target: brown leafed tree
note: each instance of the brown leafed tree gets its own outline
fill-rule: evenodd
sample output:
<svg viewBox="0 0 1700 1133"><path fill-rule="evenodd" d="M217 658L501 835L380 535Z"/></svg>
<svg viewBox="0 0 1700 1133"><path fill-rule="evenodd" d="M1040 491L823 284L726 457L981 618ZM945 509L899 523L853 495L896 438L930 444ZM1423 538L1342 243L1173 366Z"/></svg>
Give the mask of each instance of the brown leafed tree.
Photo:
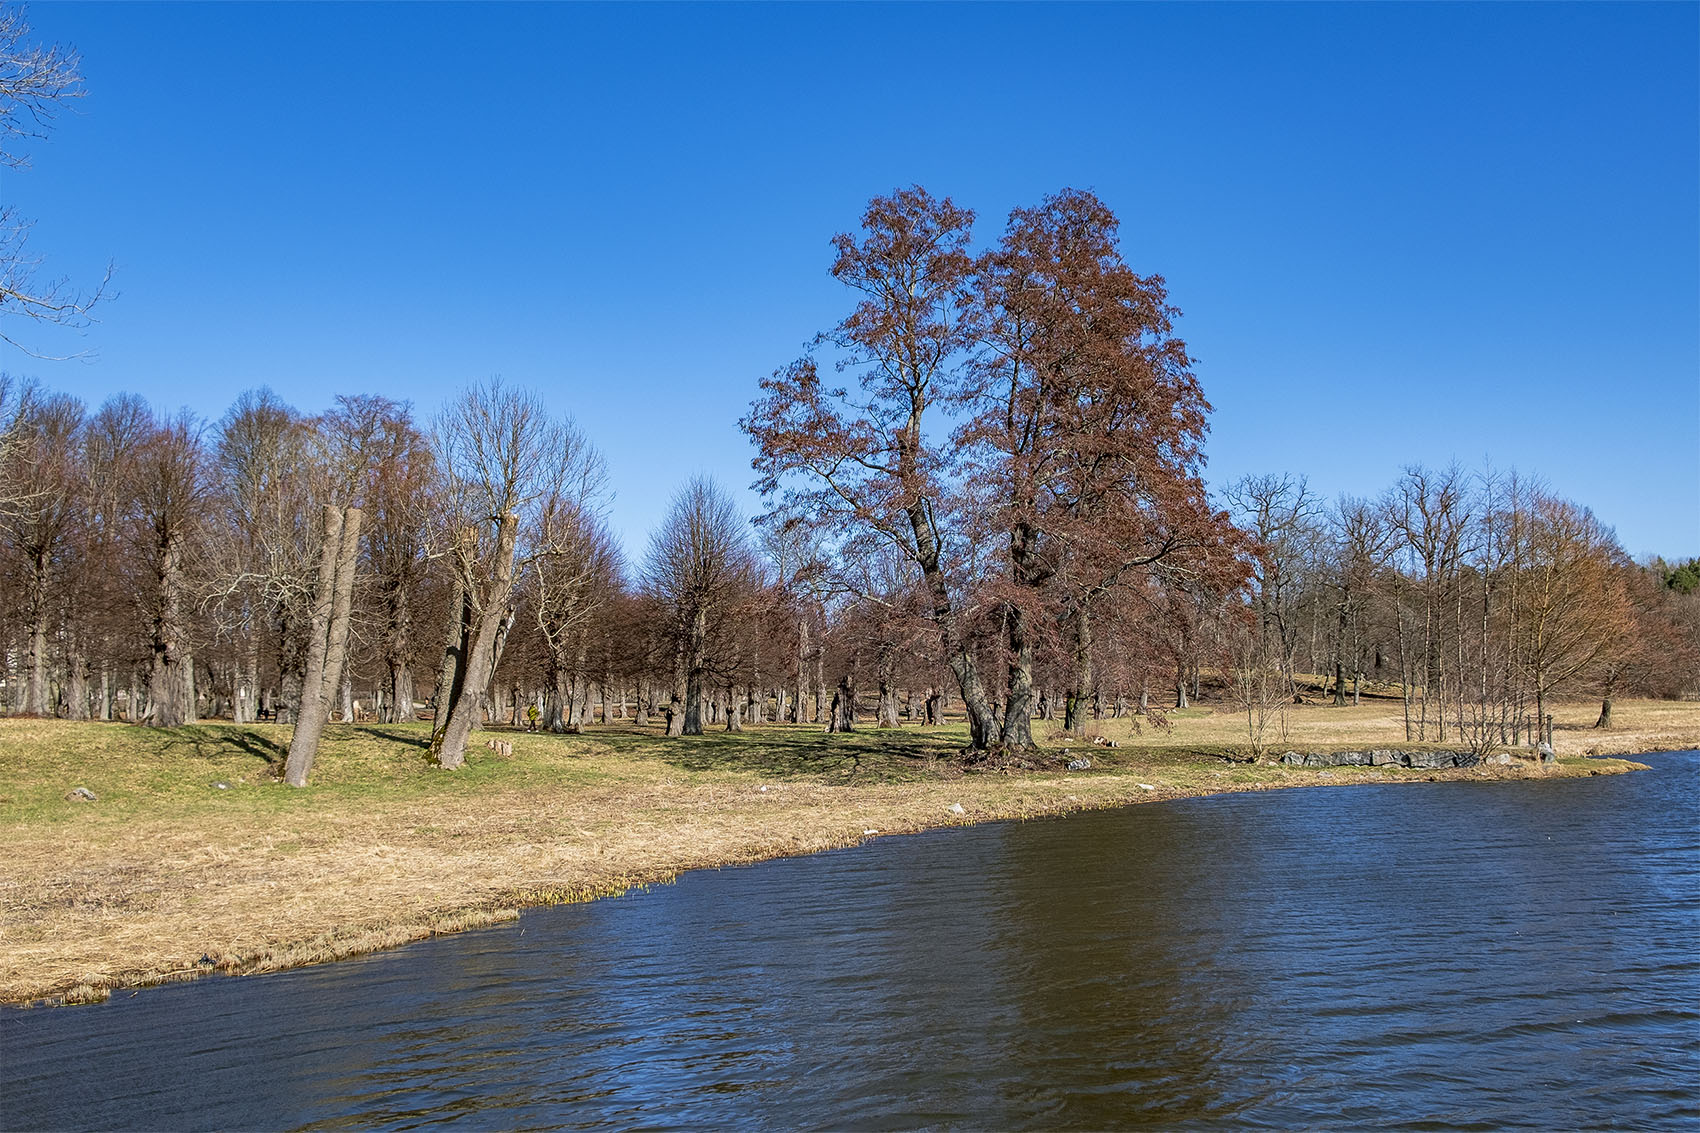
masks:
<svg viewBox="0 0 1700 1133"><path fill-rule="evenodd" d="M1120 256L1117 218L1091 193L1066 189L1031 209L1015 209L1001 244L983 259L978 280L984 313L970 393L974 413L957 432L958 444L976 454L975 471L1008 549L1007 569L997 581L1004 608L1008 695L1002 726L1004 746L1017 750L1035 747L1030 724L1036 708L1035 660L1042 637L1061 615L1076 663L1068 725L1077 728L1090 665L1092 608L1110 588L1135 582L1134 575L1180 552L1233 538L1227 518L1211 509L1199 474L1208 409L1185 345L1173 332L1174 316L1162 277L1136 275Z"/></svg>
<svg viewBox="0 0 1700 1133"><path fill-rule="evenodd" d="M1544 721L1548 702L1554 695L1569 688L1605 658L1633 625L1633 610L1620 568L1624 557L1613 536L1588 510L1566 500L1543 494L1534 498L1519 605L1515 612L1522 640L1521 663L1535 700L1537 722Z"/></svg>
<svg viewBox="0 0 1700 1133"><path fill-rule="evenodd" d="M959 364L973 341L970 314L974 262L969 250L974 213L915 186L869 202L859 234L838 234L832 274L859 296L852 312L818 341L853 379L854 388L825 385L813 357L783 368L761 383L764 392L741 423L758 447L758 487L766 494L786 493L794 510L817 517L837 529L876 534L916 564L925 586L928 615L967 708L972 747L984 751L997 743L1001 730L986 693L978 659L970 646L953 586L949 518L956 451L928 428L943 406L962 391Z"/></svg>

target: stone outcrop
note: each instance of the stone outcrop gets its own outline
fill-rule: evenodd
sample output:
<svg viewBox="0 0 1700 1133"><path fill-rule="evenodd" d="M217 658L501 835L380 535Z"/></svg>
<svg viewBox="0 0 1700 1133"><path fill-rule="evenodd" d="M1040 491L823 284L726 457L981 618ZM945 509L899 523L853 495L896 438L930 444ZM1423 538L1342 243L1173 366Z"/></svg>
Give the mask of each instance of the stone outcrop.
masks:
<svg viewBox="0 0 1700 1133"><path fill-rule="evenodd" d="M1422 769L1465 768L1477 766L1482 762L1481 757L1473 752L1457 750L1411 749L1377 749L1329 752L1304 752L1288 751L1278 759L1283 765L1311 767L1360 766L1386 766Z"/></svg>

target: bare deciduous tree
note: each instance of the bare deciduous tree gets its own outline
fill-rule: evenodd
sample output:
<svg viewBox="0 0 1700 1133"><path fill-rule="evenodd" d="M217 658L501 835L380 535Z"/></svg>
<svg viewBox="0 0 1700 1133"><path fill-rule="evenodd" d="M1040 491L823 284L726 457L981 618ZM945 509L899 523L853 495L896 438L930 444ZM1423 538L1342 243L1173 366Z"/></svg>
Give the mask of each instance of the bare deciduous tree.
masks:
<svg viewBox="0 0 1700 1133"><path fill-rule="evenodd" d="M30 28L22 8L0 8L0 166L18 171L26 167L29 159L22 146L28 139L42 139L61 106L84 95L78 53L61 45L42 46L30 41ZM77 291L64 278L44 279L37 276L41 262L27 248L31 224L12 205L0 203L0 328L8 316L79 330L88 324L92 308L104 298L111 276L111 268L93 292ZM0 339L26 353L41 356L5 329L0 329Z"/></svg>
<svg viewBox="0 0 1700 1133"><path fill-rule="evenodd" d="M700 735L703 731L702 704L711 662L707 646L718 625L736 599L752 585L756 571L744 524L729 496L709 478L696 477L678 491L660 528L653 534L645 564L645 584L673 618L683 688L677 691L684 701L673 709L679 724L678 735Z"/></svg>
<svg viewBox="0 0 1700 1133"><path fill-rule="evenodd" d="M516 575L530 560L517 557L522 525L535 532L542 503L562 491L588 496L603 477L603 462L569 420L552 418L540 397L493 380L476 384L442 410L434 429L434 450L444 483L445 529L453 534L449 556L458 596L451 609L444 668L448 681L441 680L431 749L441 767L462 767L468 739L481 714L483 701L515 613L513 602Z"/></svg>

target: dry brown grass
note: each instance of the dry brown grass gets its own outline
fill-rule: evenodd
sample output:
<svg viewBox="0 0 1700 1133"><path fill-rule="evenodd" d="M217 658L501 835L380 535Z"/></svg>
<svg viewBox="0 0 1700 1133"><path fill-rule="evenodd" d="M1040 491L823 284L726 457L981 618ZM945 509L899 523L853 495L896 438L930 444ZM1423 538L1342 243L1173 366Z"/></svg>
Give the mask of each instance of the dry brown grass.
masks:
<svg viewBox="0 0 1700 1133"><path fill-rule="evenodd" d="M393 728L332 728L311 788L297 792L269 780L266 759L287 729L208 726L165 735L112 725L5 719L0 728L0 1001L97 1001L107 990L222 972L265 971L319 962L514 916L523 906L596 897L671 879L680 871L839 848L879 834L1222 792L1353 782L1542 775L1529 765L1444 773L1358 768L1318 771L1214 759L1243 740L1237 717L1196 711L1171 715L1175 733L1124 737L1126 722L1103 720L1104 733L1128 741L1116 750L1081 745L1096 764L1091 772L965 775L942 755L954 747L949 733L825 737L811 728L778 727L684 742L618 729L577 737L512 734L513 756L484 755L464 773L431 772L420 759L419 733ZM1619 727L1602 739L1575 726L1592 708L1561 709L1558 750L1649 750L1700 745L1700 706L1629 703L1618 706ZM1287 747L1398 742L1397 705L1353 709L1302 708L1292 718ZM1584 775L1636 765L1573 760L1546 774ZM77 784L91 788L100 801L77 804L62 797Z"/></svg>

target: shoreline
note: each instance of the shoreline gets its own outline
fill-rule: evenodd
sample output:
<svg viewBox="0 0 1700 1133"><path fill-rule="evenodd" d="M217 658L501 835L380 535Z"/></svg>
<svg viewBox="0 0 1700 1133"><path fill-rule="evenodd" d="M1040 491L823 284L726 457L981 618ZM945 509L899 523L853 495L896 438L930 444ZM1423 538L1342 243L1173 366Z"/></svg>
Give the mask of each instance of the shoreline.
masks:
<svg viewBox="0 0 1700 1133"><path fill-rule="evenodd" d="M1629 760L1568 754L1557 764L1435 769L1282 766L1274 760L1303 744L1274 747L1258 763L1227 765L1155 758L1081 772L949 773L920 781L846 784L724 773L613 783L587 791L571 783L454 793L446 798L388 800L316 815L308 795L272 792L264 801L279 804L273 834L184 817L118 820L117 828L70 855L64 879L39 876L53 855L56 822L0 837L12 863L0 871L0 1004L12 1007L103 1002L113 993L216 974L258 974L350 958L433 936L514 920L526 908L593 900L675 880L681 873L847 848L876 837L1250 791L1388 783L1576 778L1645 768ZM312 845L294 817L323 828ZM1685 750L1694 737L1670 737L1675 746L1645 750ZM35 933L21 927L32 912L40 918Z"/></svg>

